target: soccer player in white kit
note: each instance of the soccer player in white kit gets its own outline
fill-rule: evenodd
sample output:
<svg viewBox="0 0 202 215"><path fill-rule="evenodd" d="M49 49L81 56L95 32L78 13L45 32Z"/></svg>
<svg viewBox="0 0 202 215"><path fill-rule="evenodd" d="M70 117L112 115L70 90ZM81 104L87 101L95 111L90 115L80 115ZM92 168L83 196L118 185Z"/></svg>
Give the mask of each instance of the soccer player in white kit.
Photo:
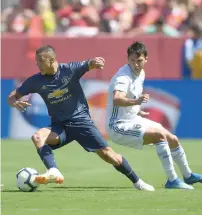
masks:
<svg viewBox="0 0 202 215"><path fill-rule="evenodd" d="M135 42L130 46L129 46L127 51L128 57L128 63L121 67L111 80L109 85L107 107L107 115L106 126L107 132L111 140L115 143L130 147L138 148L141 149L143 145L154 144L156 147L157 154L161 162L168 179L165 185L166 188L189 189L195 189L191 185L197 182L202 182L202 175L193 173L189 167L185 153L177 137L168 131L160 124L143 117L150 114L141 110L141 104L148 102L149 98L148 94L143 93L143 85L145 78L144 66L147 62L147 48L142 42ZM174 168L173 161L175 161L183 175L184 181L179 179Z"/></svg>

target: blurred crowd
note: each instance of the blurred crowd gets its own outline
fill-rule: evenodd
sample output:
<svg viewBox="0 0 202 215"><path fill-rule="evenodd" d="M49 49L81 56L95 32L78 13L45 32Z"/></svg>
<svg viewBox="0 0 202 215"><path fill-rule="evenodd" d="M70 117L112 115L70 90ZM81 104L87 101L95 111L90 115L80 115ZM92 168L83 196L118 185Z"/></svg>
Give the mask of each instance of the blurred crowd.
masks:
<svg viewBox="0 0 202 215"><path fill-rule="evenodd" d="M125 34L132 35L162 33L168 36L177 37L181 35L188 35L192 34L194 26L202 29L202 0L19 0L18 3L2 10L1 13L1 32L12 33L25 33L32 32L45 35L56 35L79 36L94 36L98 34L114 34L118 35Z"/></svg>

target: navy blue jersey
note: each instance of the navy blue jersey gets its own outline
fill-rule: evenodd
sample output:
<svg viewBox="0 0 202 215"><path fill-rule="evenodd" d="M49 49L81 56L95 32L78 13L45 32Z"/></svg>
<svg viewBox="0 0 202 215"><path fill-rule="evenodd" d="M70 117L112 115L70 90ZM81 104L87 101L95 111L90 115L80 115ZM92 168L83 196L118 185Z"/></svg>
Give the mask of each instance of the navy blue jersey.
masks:
<svg viewBox="0 0 202 215"><path fill-rule="evenodd" d="M79 80L81 76L85 74L89 69L88 65L88 61L81 62L71 62L67 64L59 64L58 70L57 70L56 74L52 75L41 75L41 73L38 73L28 78L17 90L22 96L27 95L30 93L38 93L43 99L48 109L49 114L52 122L59 122L75 120L81 118L85 119L85 117L89 119L90 113L89 115L89 110L86 98L80 84Z"/></svg>

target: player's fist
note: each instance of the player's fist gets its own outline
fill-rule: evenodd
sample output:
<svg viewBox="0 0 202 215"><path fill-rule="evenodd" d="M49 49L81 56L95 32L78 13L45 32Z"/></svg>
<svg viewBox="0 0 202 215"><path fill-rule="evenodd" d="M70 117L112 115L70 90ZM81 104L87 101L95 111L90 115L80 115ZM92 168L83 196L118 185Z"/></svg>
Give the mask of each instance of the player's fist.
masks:
<svg viewBox="0 0 202 215"><path fill-rule="evenodd" d="M149 99L149 94L143 94L136 100L136 104L141 105L139 104L146 103L147 103Z"/></svg>
<svg viewBox="0 0 202 215"><path fill-rule="evenodd" d="M96 57L90 60L89 61L89 70L94 69L103 69L104 67L105 62L104 58L100 57Z"/></svg>
<svg viewBox="0 0 202 215"><path fill-rule="evenodd" d="M151 113L140 110L138 113L139 116L144 117L148 116L148 115Z"/></svg>
<svg viewBox="0 0 202 215"><path fill-rule="evenodd" d="M23 112L26 111L26 107L28 106L32 106L31 105L28 101L16 101L15 104L14 102L12 106L18 109L18 110Z"/></svg>

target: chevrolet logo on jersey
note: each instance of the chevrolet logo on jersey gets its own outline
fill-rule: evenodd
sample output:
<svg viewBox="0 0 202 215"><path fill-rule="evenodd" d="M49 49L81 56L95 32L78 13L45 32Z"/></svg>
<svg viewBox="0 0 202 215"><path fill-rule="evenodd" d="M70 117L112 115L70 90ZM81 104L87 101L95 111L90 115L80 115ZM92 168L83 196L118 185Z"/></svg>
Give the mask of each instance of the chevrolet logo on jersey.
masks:
<svg viewBox="0 0 202 215"><path fill-rule="evenodd" d="M64 88L66 89L57 89L53 91L53 92L48 94L48 99L53 98L59 98L63 96L64 94L68 92L68 88Z"/></svg>

